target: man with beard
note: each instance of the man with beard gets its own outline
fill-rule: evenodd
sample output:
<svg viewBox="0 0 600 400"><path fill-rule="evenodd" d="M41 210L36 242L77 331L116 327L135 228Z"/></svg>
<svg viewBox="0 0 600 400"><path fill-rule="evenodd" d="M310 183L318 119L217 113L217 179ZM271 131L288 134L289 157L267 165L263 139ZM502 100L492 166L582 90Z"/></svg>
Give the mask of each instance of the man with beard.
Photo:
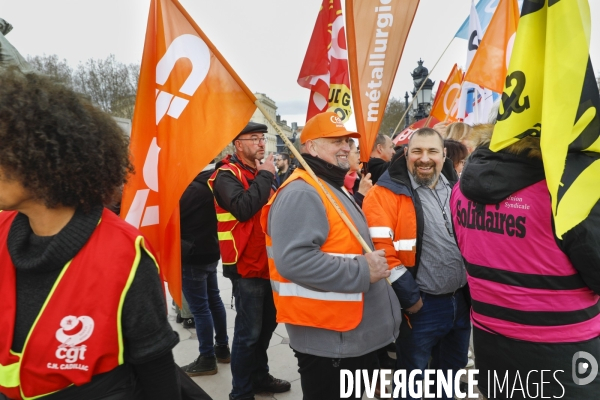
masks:
<svg viewBox="0 0 600 400"><path fill-rule="evenodd" d="M396 345L397 351L397 369L407 370L407 377L412 370L426 370L431 357L430 369L452 370L453 374L466 365L470 333L468 294L466 287L466 273L462 258L454 238L450 215L449 201L453 185L458 179L451 160L446 159L443 139L436 130L424 128L415 132L403 152L398 152L391 161L391 165L364 199L363 207L376 250L385 250L391 274L389 279L404 311L404 319Z"/></svg>
<svg viewBox="0 0 600 400"><path fill-rule="evenodd" d="M250 122L233 141L235 152L216 164L216 171L207 182L214 191L218 236L224 275L232 280L235 299L236 315L231 355L232 391L228 397L232 400L254 400L254 393L264 392L279 393L290 390L290 383L273 377L269 372L267 351L272 334L276 327L275 310L270 286L265 239L260 223L260 212L273 193L275 169L272 154L261 164L265 151L267 125ZM198 358L196 367L187 365L185 372L204 371L203 358ZM214 363L208 367L217 368Z"/></svg>
<svg viewBox="0 0 600 400"><path fill-rule="evenodd" d="M389 273L384 251L363 254L362 246L342 220L320 187L302 167L298 167L263 210L261 222L265 230L271 282L277 313L277 322L285 323L291 346L297 358L304 400L340 399L340 369L373 371L377 364L376 350L395 340L401 319L399 304L391 288L385 280ZM304 158L321 182L365 240L372 246L364 215L344 187L344 180L349 167L348 157L350 137L360 137L357 133L347 131L335 112L325 112L308 120L300 139L304 147Z"/></svg>
<svg viewBox="0 0 600 400"><path fill-rule="evenodd" d="M277 168L277 172L276 177L278 185L283 184L292 173L294 168L290 167L290 158L289 154L283 152L275 156L275 165Z"/></svg>

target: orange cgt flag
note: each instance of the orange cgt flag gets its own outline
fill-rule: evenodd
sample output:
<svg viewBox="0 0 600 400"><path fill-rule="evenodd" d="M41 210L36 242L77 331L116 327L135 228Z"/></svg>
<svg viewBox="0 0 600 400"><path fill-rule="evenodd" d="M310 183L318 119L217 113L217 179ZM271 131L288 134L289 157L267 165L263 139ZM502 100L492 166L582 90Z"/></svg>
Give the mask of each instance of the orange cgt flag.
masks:
<svg viewBox="0 0 600 400"><path fill-rule="evenodd" d="M484 36L465 76L465 81L474 83L498 93L503 93L505 80L515 38L518 24L520 16L519 11L519 6L517 0L500 0Z"/></svg>
<svg viewBox="0 0 600 400"><path fill-rule="evenodd" d="M162 276L169 284L169 291L177 303L181 305L181 273L179 215L179 199L190 182L246 125L255 110L255 97L239 78L177 0L152 0L151 2L132 128L130 147L136 172L129 180L123 191L121 216L128 222L140 230L156 252Z"/></svg>
<svg viewBox="0 0 600 400"><path fill-rule="evenodd" d="M391 0L346 0L346 21L351 87L357 130L361 134L360 161L367 162L377 135L408 34L420 0L389 1Z"/></svg>
<svg viewBox="0 0 600 400"><path fill-rule="evenodd" d="M463 71L455 64L443 86L442 83L440 83L430 115L441 121L448 121L453 122L457 121L457 117L459 100L463 75Z"/></svg>
<svg viewBox="0 0 600 400"><path fill-rule="evenodd" d="M328 111L336 112L342 121L346 122L351 114L350 85L348 70L348 58L343 18L340 0L323 0L297 82L301 86L311 90L307 113L307 120L320 113Z"/></svg>

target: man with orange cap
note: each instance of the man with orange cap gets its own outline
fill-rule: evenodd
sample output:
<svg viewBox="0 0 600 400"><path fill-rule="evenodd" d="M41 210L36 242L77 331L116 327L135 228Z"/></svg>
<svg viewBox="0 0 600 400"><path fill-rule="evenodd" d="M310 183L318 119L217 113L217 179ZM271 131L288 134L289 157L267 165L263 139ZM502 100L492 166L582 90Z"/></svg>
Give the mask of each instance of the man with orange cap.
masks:
<svg viewBox="0 0 600 400"><path fill-rule="evenodd" d="M338 399L341 393L340 369L373 371L377 364L376 351L395 339L401 320L399 302L385 279L390 274L383 250L363 255L363 248L326 197L324 190L330 194L371 248L373 247L364 215L344 187L344 179L349 167L348 159L350 137L361 137L358 133L347 131L336 113L326 112L310 118L301 134L301 142L304 146L304 158L322 184L323 188L301 167L297 168L263 209L261 223L265 230L271 282L277 313L277 321L286 324L291 346L297 357L304 399Z"/></svg>

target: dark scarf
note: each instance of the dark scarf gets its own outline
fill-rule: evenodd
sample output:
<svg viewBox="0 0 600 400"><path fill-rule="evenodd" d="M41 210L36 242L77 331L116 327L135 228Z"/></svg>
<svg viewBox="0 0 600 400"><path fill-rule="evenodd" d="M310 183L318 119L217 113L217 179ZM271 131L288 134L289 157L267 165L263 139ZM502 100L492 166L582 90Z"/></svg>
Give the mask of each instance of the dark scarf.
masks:
<svg viewBox="0 0 600 400"><path fill-rule="evenodd" d="M48 237L41 237L34 234L30 226L28 217L22 213L18 213L11 225L8 236L7 244L10 255L17 270L32 273L56 270L61 270L67 262L75 256L87 241L95 229L103 211L103 206L96 206L89 213L85 213L78 208L73 217L58 234Z"/></svg>
<svg viewBox="0 0 600 400"><path fill-rule="evenodd" d="M324 180L337 189L341 189L344 184L345 177L348 171L327 162L317 157L313 157L312 155L303 153L302 156L313 171L317 177ZM298 168L305 169L301 164Z"/></svg>

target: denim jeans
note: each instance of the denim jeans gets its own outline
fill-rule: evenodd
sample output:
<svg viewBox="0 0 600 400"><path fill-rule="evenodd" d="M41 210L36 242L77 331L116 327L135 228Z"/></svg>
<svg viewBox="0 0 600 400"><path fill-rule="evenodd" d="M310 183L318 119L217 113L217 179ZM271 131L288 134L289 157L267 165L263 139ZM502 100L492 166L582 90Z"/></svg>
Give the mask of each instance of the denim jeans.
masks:
<svg viewBox="0 0 600 400"><path fill-rule="evenodd" d="M277 325L276 320L276 310L274 305L270 280L257 278L240 278L232 280L235 299L236 315L231 360L232 382L232 391L229 398L234 400L243 399L253 399L253 385L262 383L267 377L269 372L267 351L273 332Z"/></svg>
<svg viewBox="0 0 600 400"><path fill-rule="evenodd" d="M216 345L228 345L226 311L219 292L216 269L218 262L203 266L193 265L182 263L182 288L190 309L194 317L195 325L199 343L199 353L204 356L214 356L213 337L214 332Z"/></svg>
<svg viewBox="0 0 600 400"><path fill-rule="evenodd" d="M452 378L457 370L464 368L467 363L467 356L471 329L469 311L463 292L459 291L452 296L444 297L437 297L421 292L423 306L420 311L414 314L405 315L396 344L397 360L396 369L405 369L407 381L411 371L416 369L423 370L427 369L431 357L430 369L440 369L447 377L447 370L452 370ZM453 399L452 395L447 398L443 389L441 399ZM412 399L407 389L407 397L396 397ZM435 387L430 387L430 393L435 393ZM422 379L422 375L418 374L419 379Z"/></svg>

